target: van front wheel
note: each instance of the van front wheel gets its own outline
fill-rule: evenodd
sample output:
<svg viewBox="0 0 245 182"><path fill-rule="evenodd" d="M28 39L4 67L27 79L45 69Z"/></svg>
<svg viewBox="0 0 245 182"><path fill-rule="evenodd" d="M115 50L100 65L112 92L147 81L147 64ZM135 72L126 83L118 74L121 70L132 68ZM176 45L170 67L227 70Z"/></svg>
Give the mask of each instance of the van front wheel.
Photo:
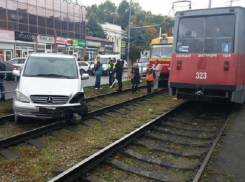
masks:
<svg viewBox="0 0 245 182"><path fill-rule="evenodd" d="M18 124L23 124L25 120L23 117L19 117L15 115L15 122Z"/></svg>

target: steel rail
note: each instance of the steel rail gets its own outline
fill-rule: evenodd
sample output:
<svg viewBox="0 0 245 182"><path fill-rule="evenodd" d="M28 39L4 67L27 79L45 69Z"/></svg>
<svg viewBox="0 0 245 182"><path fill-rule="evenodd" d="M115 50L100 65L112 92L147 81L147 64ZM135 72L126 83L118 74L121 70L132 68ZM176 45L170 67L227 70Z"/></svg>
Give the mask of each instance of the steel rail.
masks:
<svg viewBox="0 0 245 182"><path fill-rule="evenodd" d="M87 175L85 174L103 161L110 158L112 155L121 150L129 144L136 140L138 138L145 134L147 131L151 129L158 124L160 124L164 119L168 117L174 113L178 110L183 108L186 104L188 102L186 102L175 108L150 121L146 124L142 126L123 137L118 140L107 146L103 149L90 156L62 173L49 180L48 182L70 182L83 175Z"/></svg>
<svg viewBox="0 0 245 182"><path fill-rule="evenodd" d="M66 126L68 126L72 124L72 122L68 122L68 120L63 120L58 122L38 128L25 132L0 140L0 148L6 148L17 144L27 140L28 139L38 137L45 134L55 130L57 130ZM138 100L142 100L142 99L150 97L161 93L167 90L166 88L165 90L163 90L142 96L132 99L128 100L118 104L113 105L99 109L100 110L93 111L87 114L87 116L82 119L85 120L92 118L97 115L103 114L110 111L115 109L116 108L121 107L125 105L127 105Z"/></svg>
<svg viewBox="0 0 245 182"><path fill-rule="evenodd" d="M98 96L90 97L86 98L86 100L87 102L91 102L92 100L108 96L112 96L115 95L120 94L119 92L115 91L116 92L112 92L104 94L96 95ZM10 121L14 120L14 114L9 114L11 115L8 115L0 117L0 124L2 124L6 122L6 121ZM127 89L125 89L121 92L128 92L132 90L131 88ZM138 87L141 89L146 87L146 85L144 85L142 86ZM9 99L7 100L11 100L13 99Z"/></svg>
<svg viewBox="0 0 245 182"><path fill-rule="evenodd" d="M214 150L220 138L223 133L224 129L225 131L225 127L226 127L229 120L229 115L226 119L226 120L222 126L222 127L216 137L212 145L205 158L203 162L198 171L193 180L193 182L198 182L202 175L206 166L207 166L208 162L209 161Z"/></svg>

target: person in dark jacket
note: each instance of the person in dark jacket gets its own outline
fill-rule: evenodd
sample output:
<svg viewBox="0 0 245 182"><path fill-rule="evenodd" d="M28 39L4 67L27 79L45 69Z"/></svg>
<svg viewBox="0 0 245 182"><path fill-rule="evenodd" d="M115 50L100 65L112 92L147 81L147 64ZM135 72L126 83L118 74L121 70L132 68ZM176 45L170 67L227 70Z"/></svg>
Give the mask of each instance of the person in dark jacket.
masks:
<svg viewBox="0 0 245 182"><path fill-rule="evenodd" d="M97 89L101 89L100 85L102 72L102 67L100 63L100 61L97 61L95 68L96 81L95 82L95 87L96 91Z"/></svg>
<svg viewBox="0 0 245 182"><path fill-rule="evenodd" d="M140 83L140 75L139 71L138 64L135 64L133 68L132 66L132 71L130 72L134 73L134 77L135 78L131 79L132 87L132 93L135 93L137 91L139 83Z"/></svg>
<svg viewBox="0 0 245 182"><path fill-rule="evenodd" d="M4 73L0 73L0 84L1 96L1 100L4 101L5 101L5 92L4 94L5 90L5 87L3 82L4 76L5 78ZM4 65L0 60L0 71L6 71L5 63Z"/></svg>
<svg viewBox="0 0 245 182"><path fill-rule="evenodd" d="M116 73L116 78L118 82L118 84L119 86L117 91L120 92L122 92L122 82L123 68L123 64L122 64L120 59L117 59L117 62L115 66L114 73Z"/></svg>

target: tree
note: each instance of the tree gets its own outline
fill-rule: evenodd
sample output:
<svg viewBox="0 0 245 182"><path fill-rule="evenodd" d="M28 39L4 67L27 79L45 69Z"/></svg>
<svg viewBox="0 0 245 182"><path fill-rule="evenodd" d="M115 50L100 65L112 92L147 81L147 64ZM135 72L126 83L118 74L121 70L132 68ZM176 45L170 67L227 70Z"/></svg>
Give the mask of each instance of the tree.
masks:
<svg viewBox="0 0 245 182"><path fill-rule="evenodd" d="M149 49L149 47L150 39L148 34L145 28L144 26L143 28L143 22L139 22L138 26L137 27L131 27L130 34L130 53L129 57L133 60L137 59L140 55L140 51L147 49ZM134 26L134 23L137 22L137 18L136 16L132 16L131 18L133 21L134 22L133 25Z"/></svg>
<svg viewBox="0 0 245 182"><path fill-rule="evenodd" d="M98 24L96 20L95 20L93 16L91 16L90 18L89 16L88 22L86 24L86 35L96 37L105 38L107 37L103 29L100 24Z"/></svg>
<svg viewBox="0 0 245 182"><path fill-rule="evenodd" d="M119 6L117 10L117 15L118 17L116 23L120 25L121 25L122 29L125 30L128 25L129 19L129 11L130 7L129 3L125 0L121 0L123 1L119 4Z"/></svg>
<svg viewBox="0 0 245 182"><path fill-rule="evenodd" d="M106 2L100 4L99 6L95 5L89 6L87 8L87 18L91 16L92 16L100 23L109 22L113 23L116 13L117 8L116 5L109 0L104 1ZM113 13L113 17L110 16L111 13Z"/></svg>

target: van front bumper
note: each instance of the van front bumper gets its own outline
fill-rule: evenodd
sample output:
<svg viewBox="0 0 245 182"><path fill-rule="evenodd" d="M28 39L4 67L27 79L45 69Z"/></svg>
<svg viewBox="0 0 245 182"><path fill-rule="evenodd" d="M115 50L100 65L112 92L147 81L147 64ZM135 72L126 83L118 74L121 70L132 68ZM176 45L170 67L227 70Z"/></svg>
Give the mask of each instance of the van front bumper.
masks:
<svg viewBox="0 0 245 182"><path fill-rule="evenodd" d="M55 105L38 105L31 103L23 103L18 101L14 99L13 102L13 107L14 113L16 116L25 117L42 119L61 118L72 114L81 112L81 107L80 103L73 104Z"/></svg>

